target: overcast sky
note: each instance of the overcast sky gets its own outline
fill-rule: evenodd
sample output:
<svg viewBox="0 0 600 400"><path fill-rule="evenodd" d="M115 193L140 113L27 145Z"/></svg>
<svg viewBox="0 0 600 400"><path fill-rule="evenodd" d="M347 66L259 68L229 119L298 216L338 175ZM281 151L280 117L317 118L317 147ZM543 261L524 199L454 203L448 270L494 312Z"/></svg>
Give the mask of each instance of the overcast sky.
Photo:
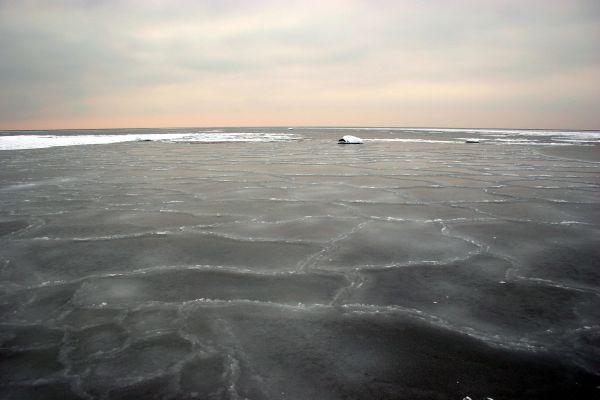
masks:
<svg viewBox="0 0 600 400"><path fill-rule="evenodd" d="M226 0L52 1L0 0L0 129L277 125L502 127L600 129L600 1L596 0L485 0L426 0L312 1Z"/></svg>

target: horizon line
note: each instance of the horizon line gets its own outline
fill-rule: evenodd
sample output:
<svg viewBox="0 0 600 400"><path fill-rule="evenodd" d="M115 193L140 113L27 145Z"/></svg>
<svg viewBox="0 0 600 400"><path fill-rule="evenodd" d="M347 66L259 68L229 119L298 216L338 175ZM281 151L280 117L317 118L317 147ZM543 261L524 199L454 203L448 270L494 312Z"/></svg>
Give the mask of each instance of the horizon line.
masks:
<svg viewBox="0 0 600 400"><path fill-rule="evenodd" d="M88 130L100 131L105 130L122 130L129 129L134 130L157 129L161 130L172 129L220 129L243 128L270 128L317 129L391 129L429 129L433 130L437 129L476 130L520 130L543 131L568 131L591 132L600 132L600 128L589 129L563 128L529 128L521 127L517 128L513 127L466 127L444 126L383 126L367 125L363 126L349 125L345 126L341 125L244 125L232 126L174 126L152 127L120 127L98 128L60 128L38 129L0 129L0 132L23 132L46 131L65 131Z"/></svg>

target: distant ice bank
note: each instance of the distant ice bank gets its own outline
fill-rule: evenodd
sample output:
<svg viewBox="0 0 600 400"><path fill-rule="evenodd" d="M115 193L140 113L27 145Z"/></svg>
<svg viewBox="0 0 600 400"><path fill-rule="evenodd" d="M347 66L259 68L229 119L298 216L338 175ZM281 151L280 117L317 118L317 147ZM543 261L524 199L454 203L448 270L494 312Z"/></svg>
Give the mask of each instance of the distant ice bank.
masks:
<svg viewBox="0 0 600 400"><path fill-rule="evenodd" d="M362 144L364 143L362 139L351 135L346 135L339 139L338 142L340 144Z"/></svg>

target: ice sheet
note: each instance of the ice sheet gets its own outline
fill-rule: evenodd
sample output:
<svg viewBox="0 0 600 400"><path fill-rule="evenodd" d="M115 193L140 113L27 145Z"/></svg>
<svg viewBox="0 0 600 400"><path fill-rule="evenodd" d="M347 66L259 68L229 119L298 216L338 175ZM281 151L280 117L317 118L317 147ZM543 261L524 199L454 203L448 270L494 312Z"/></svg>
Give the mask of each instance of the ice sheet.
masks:
<svg viewBox="0 0 600 400"><path fill-rule="evenodd" d="M85 131L78 140L152 137L155 141L55 147L3 151L0 163L0 398L37 398L289 399L496 398L595 398L598 390L599 285L599 163L597 146L551 145L564 132L490 131L469 132L380 129L356 130L296 128L292 137L282 128L187 129L183 130ZM75 132L31 132L43 142L77 138ZM337 138L351 132L368 139L362 146L337 146ZM447 143L489 135L478 144ZM194 136L218 142L191 143ZM521 139L513 145L496 139ZM533 146L522 141L551 144Z"/></svg>

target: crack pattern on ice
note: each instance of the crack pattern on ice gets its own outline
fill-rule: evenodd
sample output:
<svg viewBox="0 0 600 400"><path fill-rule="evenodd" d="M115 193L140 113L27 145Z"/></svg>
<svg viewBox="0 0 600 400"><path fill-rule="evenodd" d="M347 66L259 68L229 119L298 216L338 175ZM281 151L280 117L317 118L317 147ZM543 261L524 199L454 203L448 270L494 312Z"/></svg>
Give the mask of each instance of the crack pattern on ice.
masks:
<svg viewBox="0 0 600 400"><path fill-rule="evenodd" d="M415 141L373 136L357 147L331 145L338 132L332 129L331 138L311 137L305 128L302 134L237 136L245 142L204 145L179 142L125 143L101 147L79 146L2 152L0 179L0 351L26 364L33 353L51 365L34 377L16 365L0 386L12 390L64 385L80 398L111 398L144 384L154 384L164 398L215 396L233 399L255 398L251 393L270 398L269 377L261 369L260 345L247 338L244 328L274 334L259 316L277 319L283 340L289 323L294 334L308 337L315 332L329 336L318 318L335 319L413 322L478 341L497 349L559 356L593 373L597 354L590 343L600 330L597 314L600 298L597 275L600 189L598 162L549 153L553 136L526 137L527 142L513 142L522 131L490 131L481 145L461 145L462 138ZM442 131L438 134L466 136L465 132ZM214 386L193 375L200 371ZM549 146L531 148L532 140ZM247 144L251 138L263 140L260 144ZM211 132L214 138L225 136L223 132Z"/></svg>

